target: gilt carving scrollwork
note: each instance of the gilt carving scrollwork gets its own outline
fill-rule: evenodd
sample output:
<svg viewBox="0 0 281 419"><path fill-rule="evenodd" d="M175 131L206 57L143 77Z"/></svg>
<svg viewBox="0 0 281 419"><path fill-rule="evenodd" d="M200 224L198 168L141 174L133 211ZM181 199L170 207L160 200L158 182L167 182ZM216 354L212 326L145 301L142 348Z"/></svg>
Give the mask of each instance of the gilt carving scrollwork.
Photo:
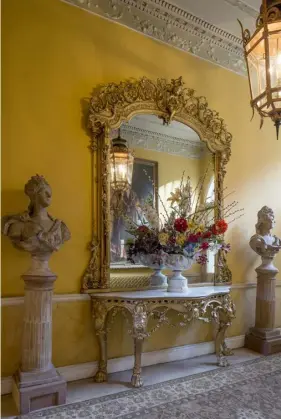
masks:
<svg viewBox="0 0 281 419"><path fill-rule="evenodd" d="M93 300L92 307L93 317L95 324L95 330L97 335L104 334L106 333L106 319L108 311L106 303L102 301L95 300L94 302Z"/></svg>
<svg viewBox="0 0 281 419"><path fill-rule="evenodd" d="M91 97L89 111L89 126L91 133L90 150L96 158L94 165L94 178L98 185L95 196L93 196L93 209L98 202L98 210L93 211L93 225L97 230L95 234L97 238L98 248L92 246L93 250L89 265L83 278L82 292L91 292L90 283L93 289L98 288L112 288L110 281L110 257L109 234L110 227L109 212L109 164L110 130L118 128L123 122L127 122L134 116L138 114L153 114L162 119L165 124L169 124L173 119L189 126L197 132L202 141L206 143L210 151L214 153L215 165L215 173L216 197L218 204L218 215L222 215L221 211L223 198L223 184L225 173L225 167L230 157L232 136L227 130L225 122L216 111L211 110L205 97L196 95L193 89L185 87L182 77L168 81L164 79L159 79L155 82L145 77L138 80L130 80L119 83L111 83L98 87ZM231 282L231 273L227 267L226 260L221 258L217 268L216 282ZM100 259L98 267L92 265L96 260L96 253ZM132 281L130 288L138 288ZM91 270L95 271L92 275L91 279Z"/></svg>
<svg viewBox="0 0 281 419"><path fill-rule="evenodd" d="M100 359L99 370L95 378L98 381L105 381L107 372L106 369L107 358L106 345L106 333L108 329L109 323L113 324L116 316L120 312L125 315L127 322L127 327L126 332L134 338L135 356L135 361L132 379L132 385L139 388L142 384L141 373L141 363L142 345L144 340L149 337L163 325L167 325L171 327L187 327L191 321L198 320L209 323L214 323L217 329L215 341L215 348L218 366L228 366L228 362L225 357L231 355L232 351L228 348L225 342L225 333L235 317L235 306L228 292L227 294L218 294L213 296L194 299L190 298L184 298L160 297L156 299L152 298L124 298L116 296L107 299L104 293L102 299L95 295L92 296L93 315L95 322L95 329L100 345ZM169 311L174 311L179 315L177 320L172 321L168 315ZM151 317L154 321L154 325L148 330L148 322Z"/></svg>
<svg viewBox="0 0 281 419"><path fill-rule="evenodd" d="M148 319L148 314L147 305L144 303L140 303L136 304L132 313L133 323L133 332L132 336L136 339L143 339L147 336L146 332Z"/></svg>
<svg viewBox="0 0 281 419"><path fill-rule="evenodd" d="M93 234L93 238L91 242L88 246L88 248L91 253L91 255L90 260L83 277L83 283L82 292L88 290L96 288L98 288L99 282L99 264L98 260L99 254L99 244L97 238L95 234Z"/></svg>
<svg viewBox="0 0 281 419"><path fill-rule="evenodd" d="M231 283L232 279L232 273L227 264L227 261L224 253L220 251L219 251L217 255L217 268L215 276L215 279L217 283Z"/></svg>
<svg viewBox="0 0 281 419"><path fill-rule="evenodd" d="M176 113L182 110L185 104L185 89L183 88L183 84L182 77L171 80L171 83L167 83L167 81L163 79L159 79L156 91L156 102L158 107L163 113L163 119L166 124L170 123Z"/></svg>
<svg viewBox="0 0 281 419"><path fill-rule="evenodd" d="M107 377L107 336L106 323L108 312L106 304L102 301L92 301L92 308L93 316L95 327L95 331L99 342L100 350L100 355L98 371L95 377L95 382L101 382L106 381Z"/></svg>
<svg viewBox="0 0 281 419"><path fill-rule="evenodd" d="M202 136L202 140L205 141L213 152L220 151L224 151L224 159L226 164L230 156L230 145L232 137L227 130L224 120L219 116L218 112L209 109L207 100L204 96L197 97L194 90L189 88L184 87L184 83L181 77L177 79L172 79L170 83L164 79L159 79L155 82L144 77L139 80L129 80L120 84L114 83L99 87L93 95L90 102L89 119L89 126L92 132L93 137L97 137L101 132L104 126L115 128L120 125L121 121L128 121L134 114L141 113L149 113L149 111L157 113L167 123L171 121L177 115L185 123L193 123L195 130L201 134L208 134Z"/></svg>

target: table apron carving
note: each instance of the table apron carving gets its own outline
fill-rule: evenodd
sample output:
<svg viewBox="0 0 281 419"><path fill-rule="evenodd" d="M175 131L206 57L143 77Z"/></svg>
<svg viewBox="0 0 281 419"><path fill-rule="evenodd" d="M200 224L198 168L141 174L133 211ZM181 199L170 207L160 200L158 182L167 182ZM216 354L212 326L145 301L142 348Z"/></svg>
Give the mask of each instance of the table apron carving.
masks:
<svg viewBox="0 0 281 419"><path fill-rule="evenodd" d="M176 296L178 297L169 297L154 298L144 294L149 292L143 292L143 297L134 298L133 296L129 298L122 298L122 293L114 293L112 298L110 294L95 294L91 296L95 331L99 341L100 351L100 356L98 372L95 377L95 381L102 382L107 380L107 332L114 319L119 312L123 314L127 321L128 327L128 332L134 340L134 365L132 378L131 382L134 387L138 387L142 386L141 372L141 360L143 341L163 325L168 325L172 327L182 326L186 326L194 319L209 323L213 322L217 327L217 331L215 341L215 350L217 358L217 362L219 366L225 366L229 365L226 356L231 355L231 351L227 347L225 341L225 334L227 329L231 324L232 320L235 316L235 307L229 293L230 292L195 298ZM172 323L168 316L168 312L172 310L178 313L178 319L176 323ZM154 318L154 325L148 331L148 322L150 318Z"/></svg>

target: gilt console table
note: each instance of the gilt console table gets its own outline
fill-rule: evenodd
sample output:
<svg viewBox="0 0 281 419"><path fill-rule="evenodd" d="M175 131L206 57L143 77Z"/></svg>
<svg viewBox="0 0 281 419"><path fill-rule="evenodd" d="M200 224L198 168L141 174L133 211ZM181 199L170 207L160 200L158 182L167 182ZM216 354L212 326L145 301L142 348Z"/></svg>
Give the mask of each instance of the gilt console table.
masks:
<svg viewBox="0 0 281 419"><path fill-rule="evenodd" d="M235 315L235 307L230 295L230 288L226 286L217 286L215 287L194 287L183 293L169 293L162 290L151 290L127 292L95 293L91 294L94 323L100 347L100 356L98 372L95 377L95 382L102 382L107 380L107 332L108 324L113 322L117 313L121 311L129 321L128 332L134 340L134 366L131 384L135 387L142 387L141 368L141 360L143 341L162 325L181 326L187 326L191 320L196 319L209 323L213 322L217 327L215 342L215 350L219 367L229 365L225 356L232 354L225 344L225 333ZM178 321L173 325L167 315L170 310L178 311ZM148 322L149 318L155 319L154 326L148 331Z"/></svg>

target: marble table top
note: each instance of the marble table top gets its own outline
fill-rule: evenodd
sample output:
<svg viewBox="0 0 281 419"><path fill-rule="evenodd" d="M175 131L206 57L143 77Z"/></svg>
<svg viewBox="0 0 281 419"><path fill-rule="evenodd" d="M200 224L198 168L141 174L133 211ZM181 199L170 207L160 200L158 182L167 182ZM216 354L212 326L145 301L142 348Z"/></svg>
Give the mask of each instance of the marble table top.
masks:
<svg viewBox="0 0 281 419"><path fill-rule="evenodd" d="M161 289L157 290L149 290L121 292L97 293L92 293L91 296L93 298L106 298L131 299L135 300L140 299L168 299L173 298L184 299L188 299L209 297L213 295L224 294L228 294L230 291L230 286L206 286L202 287L194 287L190 288L185 292L180 293L170 292Z"/></svg>

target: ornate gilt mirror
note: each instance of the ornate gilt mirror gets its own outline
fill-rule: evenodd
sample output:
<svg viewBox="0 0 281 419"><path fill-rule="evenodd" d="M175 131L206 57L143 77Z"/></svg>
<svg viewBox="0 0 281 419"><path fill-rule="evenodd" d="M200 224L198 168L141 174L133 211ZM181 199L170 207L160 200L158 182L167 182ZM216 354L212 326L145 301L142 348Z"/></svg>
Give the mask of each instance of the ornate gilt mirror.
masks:
<svg viewBox="0 0 281 419"><path fill-rule="evenodd" d="M136 81L128 81L117 84L113 83L97 88L90 99L89 118L89 125L91 132L91 144L93 175L92 181L93 205L93 238L90 246L91 258L83 278L82 292L90 292L99 289L121 290L128 289L142 289L148 287L151 271L140 263L132 264L127 260L126 241L130 236L126 227L124 214L138 223L140 202L150 199L157 210L161 215L161 205L179 185L183 174L190 176L192 189L196 191L199 180L205 177L200 196L201 204L215 203L213 218L222 218L225 167L230 157L231 134L227 132L223 119L214 111L210 110L205 97L197 97L192 89L185 88L181 78L169 82L163 79L154 82L146 78ZM218 284L231 282L231 274L224 254L220 252L215 256L209 251L207 264L203 267L195 265L188 273L189 283L207 283ZM128 150L126 157L126 173L130 175L130 187L121 191L112 186L123 181L124 163L118 166L117 155L111 151L120 145L122 150ZM120 177L116 178L116 171L113 167L118 167Z"/></svg>

